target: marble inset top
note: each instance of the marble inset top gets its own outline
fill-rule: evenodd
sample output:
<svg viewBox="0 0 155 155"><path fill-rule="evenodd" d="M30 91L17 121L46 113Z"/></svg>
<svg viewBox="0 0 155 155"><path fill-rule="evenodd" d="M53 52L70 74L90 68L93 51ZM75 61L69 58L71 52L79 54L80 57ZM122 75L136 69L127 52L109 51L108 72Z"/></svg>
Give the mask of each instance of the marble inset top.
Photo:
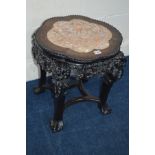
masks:
<svg viewBox="0 0 155 155"><path fill-rule="evenodd" d="M109 29L105 27L102 25L90 22L80 19L71 19L73 20L65 21L58 21L54 23L52 27L47 33L47 38L51 43L64 48L68 48L76 52L81 53L88 53L94 50L95 53L95 51L100 52L100 50L105 49L109 47L109 41L112 37L112 34Z"/></svg>

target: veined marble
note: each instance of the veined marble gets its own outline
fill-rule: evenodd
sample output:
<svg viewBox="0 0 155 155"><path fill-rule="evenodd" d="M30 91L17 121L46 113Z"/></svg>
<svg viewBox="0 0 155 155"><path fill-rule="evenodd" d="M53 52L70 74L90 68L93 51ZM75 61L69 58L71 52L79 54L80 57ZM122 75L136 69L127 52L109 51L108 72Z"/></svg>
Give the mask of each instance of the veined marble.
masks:
<svg viewBox="0 0 155 155"><path fill-rule="evenodd" d="M68 48L76 52L83 53L87 53L92 51L105 49L109 47L109 41L112 37L112 34L109 29L101 25L83 20L79 19L71 19L73 20L65 21L58 21L54 23L52 28L47 32L47 37L50 42L56 45L61 47Z"/></svg>

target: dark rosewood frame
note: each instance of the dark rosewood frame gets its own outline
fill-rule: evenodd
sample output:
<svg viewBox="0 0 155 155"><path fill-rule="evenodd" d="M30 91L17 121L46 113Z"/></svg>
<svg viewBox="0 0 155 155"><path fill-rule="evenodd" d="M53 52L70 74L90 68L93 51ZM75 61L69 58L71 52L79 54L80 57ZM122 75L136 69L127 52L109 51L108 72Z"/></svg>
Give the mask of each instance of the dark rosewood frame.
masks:
<svg viewBox="0 0 155 155"><path fill-rule="evenodd" d="M52 94L54 94L54 116L51 122L51 127L53 132L57 132L63 129L63 113L65 108L76 103L84 101L93 101L97 102L100 110L104 115L111 113L111 109L108 107L107 100L109 92L113 84L117 79L121 78L123 71L123 67L125 60L124 54L120 51L116 52L116 54L110 57L99 59L90 63L85 62L80 63L75 60L68 59L64 59L64 58L58 55L57 56L47 52L46 50L40 47L36 41L34 33L33 38L33 47L32 49L34 58L39 65L40 69L40 78L38 87L35 88L34 91L37 95L43 92L47 89L51 90ZM83 83L85 82L94 75L100 75L103 80L102 84L100 87L100 93L99 97L92 96L85 91ZM65 101L65 94L66 90L73 87L78 87L81 93L81 96L72 99L68 101ZM51 79L49 83L47 83L46 78L46 72L51 73ZM76 80L71 85L70 80L73 76Z"/></svg>

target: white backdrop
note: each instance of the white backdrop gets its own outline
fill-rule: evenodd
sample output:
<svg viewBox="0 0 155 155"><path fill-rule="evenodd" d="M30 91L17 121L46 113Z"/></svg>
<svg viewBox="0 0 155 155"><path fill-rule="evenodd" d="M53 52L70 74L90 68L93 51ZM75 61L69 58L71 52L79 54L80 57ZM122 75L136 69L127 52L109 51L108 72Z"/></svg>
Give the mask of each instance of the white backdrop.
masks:
<svg viewBox="0 0 155 155"><path fill-rule="evenodd" d="M26 29L26 72L27 70L26 76L27 74L26 79L27 81L35 79L39 78L38 77L38 70L36 66L33 61L31 53L31 36L35 29L40 26L45 19L55 16L61 16L75 14L83 15L87 16L107 22L119 29L123 36L123 42L121 48L121 49L127 56L129 53L129 14L128 10L129 8L128 4L128 0L27 0L27 4Z"/></svg>

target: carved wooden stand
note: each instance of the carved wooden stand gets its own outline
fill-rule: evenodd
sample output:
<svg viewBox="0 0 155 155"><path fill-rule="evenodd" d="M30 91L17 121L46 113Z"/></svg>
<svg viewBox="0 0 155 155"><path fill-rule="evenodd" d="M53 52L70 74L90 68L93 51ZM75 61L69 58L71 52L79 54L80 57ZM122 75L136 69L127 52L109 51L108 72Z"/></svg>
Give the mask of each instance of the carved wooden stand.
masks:
<svg viewBox="0 0 155 155"><path fill-rule="evenodd" d="M64 59L57 58L56 56L54 57L48 54L45 50L41 49L35 41L35 37L33 40L33 55L40 67L40 78L38 87L34 89L35 94L39 94L45 91L45 89L50 89L52 93L53 95L54 93L54 116L52 121L51 122L51 127L53 132L57 132L63 129L63 113L65 108L76 103L84 101L94 101L98 103L98 106L101 112L106 115L107 114L111 113L111 109L108 107L107 100L109 92L114 82L122 76L123 67L125 60L123 53L119 51L116 55L96 62L88 63L76 63L73 61L68 61ZM85 91L83 84L86 81L94 75L99 75L102 79L103 77L103 82L100 88L100 93L99 97L96 97L89 94ZM73 87L78 87L81 93L81 96L72 99L67 101L65 101L65 93L67 89L68 89ZM46 72L51 73L51 82L47 84L46 79ZM75 80L75 82L71 83L70 81L73 76Z"/></svg>

